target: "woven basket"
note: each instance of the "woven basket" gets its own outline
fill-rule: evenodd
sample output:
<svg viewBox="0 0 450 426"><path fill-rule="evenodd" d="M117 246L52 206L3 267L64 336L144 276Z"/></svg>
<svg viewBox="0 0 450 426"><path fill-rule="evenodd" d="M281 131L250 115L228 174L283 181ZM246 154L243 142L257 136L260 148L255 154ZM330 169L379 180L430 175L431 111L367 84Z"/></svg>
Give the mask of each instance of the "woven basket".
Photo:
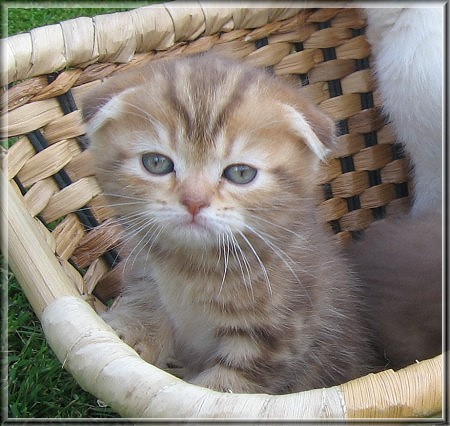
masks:
<svg viewBox="0 0 450 426"><path fill-rule="evenodd" d="M212 50L270 68L279 76L294 76L301 84L299 88L335 119L339 132L337 154L322 170L323 202L317 207L343 244L354 233L365 229L377 218L403 211L408 202L408 164L380 112L379 100L369 65L370 48L364 36L365 19L360 10L349 8L238 8L196 4L191 7L174 2L116 14L74 19L1 40L5 58L1 85L9 85L2 103L2 131L4 139L18 137L3 157L2 168L6 177L2 181L3 201L1 211L9 236L9 264L42 323L47 340L64 366L84 389L95 395L125 417L297 419L430 417L442 411L442 356L421 362L397 372L389 371L367 376L336 387L281 396L224 394L190 385L142 361L134 350L121 341L97 314L105 310L105 302L118 293L114 248L120 238L120 232L104 202L87 154L83 122L78 108L80 97L105 77L159 57L182 55Z"/></svg>

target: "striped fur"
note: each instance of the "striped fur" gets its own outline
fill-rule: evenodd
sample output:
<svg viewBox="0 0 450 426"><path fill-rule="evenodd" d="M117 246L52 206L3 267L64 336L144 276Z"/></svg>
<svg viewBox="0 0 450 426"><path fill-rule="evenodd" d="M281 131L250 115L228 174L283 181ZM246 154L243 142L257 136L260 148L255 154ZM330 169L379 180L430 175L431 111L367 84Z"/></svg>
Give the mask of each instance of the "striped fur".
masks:
<svg viewBox="0 0 450 426"><path fill-rule="evenodd" d="M368 372L371 357L368 341L360 315L360 301L355 280L340 256L332 236L316 217L318 166L333 142L333 123L287 84L264 72L238 62L206 54L188 58L155 61L124 76L113 78L91 94L84 106L98 178L127 231L124 252L125 273L123 293L119 302L104 317L124 339L137 348L145 359L162 367L174 362L183 366L185 379L193 383L223 391L280 393L333 385ZM142 154L155 152L173 160L175 171L164 175L153 175L143 167ZM232 164L245 164L257 169L256 179L242 186L225 179L224 170Z"/></svg>

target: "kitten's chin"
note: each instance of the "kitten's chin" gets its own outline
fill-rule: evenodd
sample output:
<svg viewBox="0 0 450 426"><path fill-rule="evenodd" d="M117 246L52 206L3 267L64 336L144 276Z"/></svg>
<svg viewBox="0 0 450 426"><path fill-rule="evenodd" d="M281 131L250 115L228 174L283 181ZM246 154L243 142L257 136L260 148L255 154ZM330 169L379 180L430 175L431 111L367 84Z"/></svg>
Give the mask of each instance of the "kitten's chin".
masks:
<svg viewBox="0 0 450 426"><path fill-rule="evenodd" d="M225 219L206 213L199 213L194 219L191 214L184 214L174 215L164 221L164 239L166 240L167 248L179 248L192 250L197 248L202 250L216 248L223 245L228 240L236 227L236 224Z"/></svg>
<svg viewBox="0 0 450 426"><path fill-rule="evenodd" d="M180 221L172 227L169 231L172 242L170 243L175 244L179 247L197 248L209 248L217 245L218 237L218 232L207 225L199 221L186 221L184 222Z"/></svg>

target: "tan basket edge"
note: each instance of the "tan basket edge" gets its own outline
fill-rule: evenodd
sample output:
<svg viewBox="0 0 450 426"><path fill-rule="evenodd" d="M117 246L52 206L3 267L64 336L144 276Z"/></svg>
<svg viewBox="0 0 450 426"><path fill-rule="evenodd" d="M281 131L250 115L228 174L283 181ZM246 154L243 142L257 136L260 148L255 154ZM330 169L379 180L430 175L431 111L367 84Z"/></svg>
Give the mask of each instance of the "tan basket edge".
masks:
<svg viewBox="0 0 450 426"><path fill-rule="evenodd" d="M281 395L221 393L189 384L143 361L131 348L124 344L87 304L77 298L66 297L55 300L44 313L42 323L48 340L62 363L73 375L83 388L100 398L124 417L188 419L265 419L302 420L367 418L420 418L438 414L442 406L442 355L396 372L391 370L378 374L373 374L339 386ZM361 385L370 391L361 393Z"/></svg>

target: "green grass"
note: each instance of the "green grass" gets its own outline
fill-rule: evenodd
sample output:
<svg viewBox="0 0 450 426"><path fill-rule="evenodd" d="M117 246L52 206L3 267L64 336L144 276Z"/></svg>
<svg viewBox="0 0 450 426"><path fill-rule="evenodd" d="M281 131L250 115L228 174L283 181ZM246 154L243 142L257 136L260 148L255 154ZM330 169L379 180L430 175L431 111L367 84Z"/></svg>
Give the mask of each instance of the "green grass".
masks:
<svg viewBox="0 0 450 426"><path fill-rule="evenodd" d="M64 8L37 8L23 9L16 8L8 10L8 34L15 34L28 31L34 28L44 25L48 25L58 23L69 18L68 17L68 10ZM69 12L74 12L76 17L81 16L93 16L104 13L104 9L98 8L93 8L89 9L83 9L79 15L80 9L75 9L69 10ZM128 10L123 8L118 8L117 11ZM27 22L25 29L23 23Z"/></svg>
<svg viewBox="0 0 450 426"><path fill-rule="evenodd" d="M3 413L3 420L15 418L106 418L119 416L108 407L104 407L95 397L82 390L69 373L65 371L45 340L41 326L20 288L16 279L5 267L1 271L9 288L2 295L8 298L8 314L3 308L4 320L7 315L7 326L3 330L8 336L2 348L7 351L7 356L3 358L3 373L8 375L6 389L3 385L4 397L3 406L7 409ZM138 2L130 3L118 3L118 7L113 7L109 1L108 8L97 7L107 2L96 2L96 8L82 7L84 3L72 2L45 3L45 7L40 7L40 2L15 2L14 7L8 2L2 2L2 35L7 36L29 31L34 28L81 16L94 16L100 14L126 10L138 6ZM140 4L152 3L148 1ZM27 7L30 3L34 7Z"/></svg>
<svg viewBox="0 0 450 426"><path fill-rule="evenodd" d="M60 363L48 346L44 338L39 321L31 310L16 280L10 274L8 291L9 305L8 328L8 363L9 367L8 382L8 418L32 418L43 417L47 418L118 417L111 409L100 405L95 397L83 391L66 371L62 368Z"/></svg>
<svg viewBox="0 0 450 426"><path fill-rule="evenodd" d="M69 19L83 16L90 17L101 14L117 12L128 10L133 8L152 3L158 3L158 1L112 2L105 2L101 1L94 3L97 7L82 7L87 2L22 2L23 6L18 2L10 2L6 1L3 5L5 17L6 18L3 22L4 28L4 35L8 36L29 31L34 28L57 23ZM106 7L98 7L102 2ZM117 7L112 7L113 4L117 4ZM40 5L45 3L45 7Z"/></svg>

